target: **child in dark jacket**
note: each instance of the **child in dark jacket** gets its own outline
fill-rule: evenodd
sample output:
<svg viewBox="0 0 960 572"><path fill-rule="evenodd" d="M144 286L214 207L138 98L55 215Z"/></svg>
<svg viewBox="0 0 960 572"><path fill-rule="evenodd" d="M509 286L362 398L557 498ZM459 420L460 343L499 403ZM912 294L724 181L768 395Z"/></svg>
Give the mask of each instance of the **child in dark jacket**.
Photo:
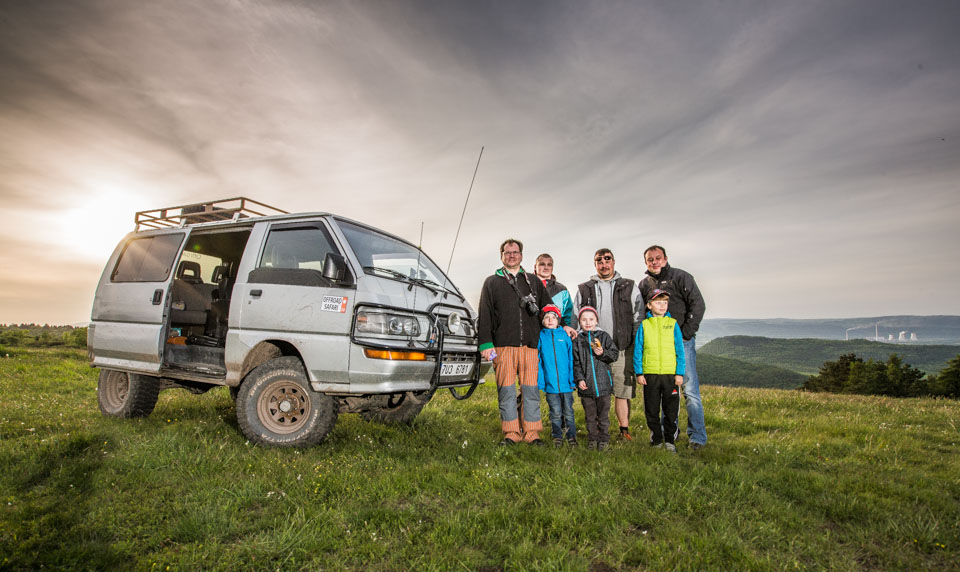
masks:
<svg viewBox="0 0 960 572"><path fill-rule="evenodd" d="M569 336L559 325L561 311L557 306L550 304L543 308L542 328L540 332L538 351L539 359L538 386L546 395L554 447L561 448L565 439L571 447L577 446L573 407L573 393L575 386L573 371L572 342Z"/></svg>
<svg viewBox="0 0 960 572"><path fill-rule="evenodd" d="M574 374L585 413L588 436L588 448L603 451L609 446L609 414L613 385L610 364L617 360L618 350L610 335L598 328L598 314L593 307L585 306L580 309L578 316L581 328L573 345L573 360Z"/></svg>

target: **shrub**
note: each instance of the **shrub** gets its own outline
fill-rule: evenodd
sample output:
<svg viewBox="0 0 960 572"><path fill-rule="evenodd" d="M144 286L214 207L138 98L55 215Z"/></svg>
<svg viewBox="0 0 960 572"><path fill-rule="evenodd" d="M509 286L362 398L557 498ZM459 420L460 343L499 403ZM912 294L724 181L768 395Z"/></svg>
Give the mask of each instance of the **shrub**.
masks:
<svg viewBox="0 0 960 572"><path fill-rule="evenodd" d="M936 381L935 375L925 379L923 372L906 363L896 354L891 354L886 362L866 360L851 353L843 355L836 361L825 362L820 368L818 375L810 376L800 389L815 392L847 393L869 395L882 395L896 397L913 397L930 395L955 397L960 396L960 355L947 363L955 365L952 374L950 366L942 372L940 378L947 376L948 382ZM955 383L952 381L954 374L957 378Z"/></svg>

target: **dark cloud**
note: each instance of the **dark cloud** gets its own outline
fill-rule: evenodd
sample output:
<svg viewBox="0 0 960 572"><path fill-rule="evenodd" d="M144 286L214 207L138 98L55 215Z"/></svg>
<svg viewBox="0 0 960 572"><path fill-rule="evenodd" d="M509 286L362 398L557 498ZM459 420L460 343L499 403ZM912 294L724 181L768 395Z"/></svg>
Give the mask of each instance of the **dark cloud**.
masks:
<svg viewBox="0 0 960 572"><path fill-rule="evenodd" d="M423 221L425 246L434 258L445 263L480 146L487 146L453 268L455 281L473 296L503 237L522 233L532 249L552 251L569 285L591 272L590 255L600 242L619 252L624 271L640 275L644 266L628 254L653 242L668 243L679 260L718 293L710 305L716 316L782 315L783 299L806 299L799 276L843 275L848 298L809 315L842 312L865 314L891 297L896 281L881 281L894 259L910 258L910 269L935 268L929 279L949 292L960 273L945 246L960 241L956 185L960 144L960 40L954 30L960 11L956 2L574 2L271 2L133 3L87 0L76 2L6 2L0 9L0 206L24 221L1 230L5 252L33 247L38 265L65 253L49 253L20 234L82 207L128 220L133 210L243 194L292 210L328 210L370 222L417 241ZM747 310L730 298L742 284L766 284ZM960 312L945 296L928 304L938 312Z"/></svg>

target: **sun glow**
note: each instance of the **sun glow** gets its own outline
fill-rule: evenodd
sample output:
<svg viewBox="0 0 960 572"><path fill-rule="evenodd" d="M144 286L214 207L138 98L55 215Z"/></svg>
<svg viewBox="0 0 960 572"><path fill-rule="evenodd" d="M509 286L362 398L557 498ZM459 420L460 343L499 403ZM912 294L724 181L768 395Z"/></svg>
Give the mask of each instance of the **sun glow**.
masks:
<svg viewBox="0 0 960 572"><path fill-rule="evenodd" d="M140 193L98 184L95 190L85 194L83 200L51 214L54 232L50 234L52 241L74 255L87 259L105 261L123 236L134 229L134 215L136 211L151 207L155 200L145 199ZM145 207L145 200L150 202Z"/></svg>

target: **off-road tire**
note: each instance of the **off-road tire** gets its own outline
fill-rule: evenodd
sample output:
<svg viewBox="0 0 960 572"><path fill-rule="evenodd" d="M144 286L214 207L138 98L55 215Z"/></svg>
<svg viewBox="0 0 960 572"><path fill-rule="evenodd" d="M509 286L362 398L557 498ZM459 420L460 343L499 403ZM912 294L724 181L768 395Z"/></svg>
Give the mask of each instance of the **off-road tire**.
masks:
<svg viewBox="0 0 960 572"><path fill-rule="evenodd" d="M124 418L147 417L152 412L157 402L161 385L159 379L149 376L106 369L100 369L97 392L99 407L103 415Z"/></svg>
<svg viewBox="0 0 960 572"><path fill-rule="evenodd" d="M424 392L407 392L402 402L396 407L391 408L389 407L380 408L364 412L362 415L365 420L379 422L387 424L410 424L418 415L433 396L433 391L428 391Z"/></svg>
<svg viewBox="0 0 960 572"><path fill-rule="evenodd" d="M251 442L261 445L275 447L307 447L321 443L334 426L337 418L337 403L335 398L315 391L311 388L301 361L295 357L281 357L269 360L251 371L240 386L236 401L237 420L242 432Z"/></svg>

